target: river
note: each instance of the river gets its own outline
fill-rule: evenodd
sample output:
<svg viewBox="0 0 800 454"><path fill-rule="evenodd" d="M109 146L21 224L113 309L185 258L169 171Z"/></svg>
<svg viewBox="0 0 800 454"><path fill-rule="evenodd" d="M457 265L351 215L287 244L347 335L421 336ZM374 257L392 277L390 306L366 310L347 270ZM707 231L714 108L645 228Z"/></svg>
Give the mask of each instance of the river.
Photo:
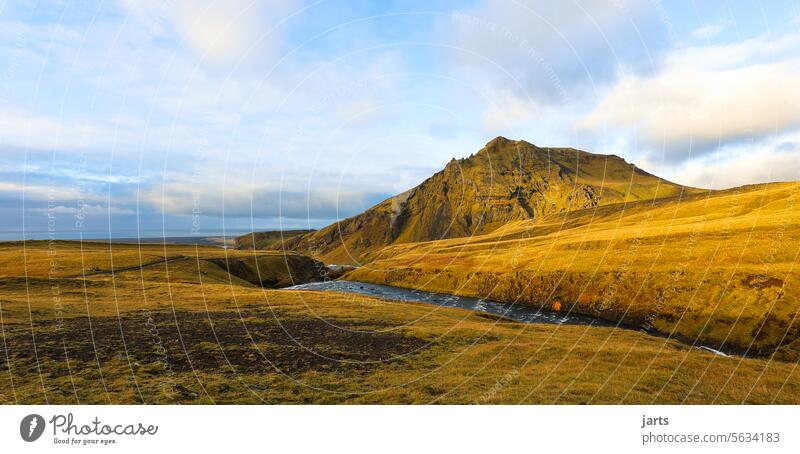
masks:
<svg viewBox="0 0 800 454"><path fill-rule="evenodd" d="M501 303L479 298L465 297L383 285L341 280L330 281L302 284L290 287L283 290L323 290L362 294L390 300L420 302L445 307L459 308L502 316L516 321L529 323L566 324L577 325L616 326L612 322L585 316L547 311L531 306L517 304Z"/></svg>

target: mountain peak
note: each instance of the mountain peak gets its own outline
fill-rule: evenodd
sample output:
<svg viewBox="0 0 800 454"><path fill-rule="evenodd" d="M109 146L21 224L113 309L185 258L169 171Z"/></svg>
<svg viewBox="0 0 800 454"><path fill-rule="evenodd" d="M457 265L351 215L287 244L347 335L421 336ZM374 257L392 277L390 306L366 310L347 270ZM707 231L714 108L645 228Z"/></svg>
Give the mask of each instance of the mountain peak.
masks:
<svg viewBox="0 0 800 454"><path fill-rule="evenodd" d="M401 197L392 197L361 214L306 235L293 238L281 245L293 250L311 250L330 263L358 263L371 258L382 248L391 244L428 241L487 233L510 222L542 218L557 213L623 202L668 197L680 193L684 188L641 171L623 161L570 148L540 148L526 141L498 136L490 141L476 154L464 159L450 161L443 171L438 172Z"/></svg>
<svg viewBox="0 0 800 454"><path fill-rule="evenodd" d="M490 156L516 155L522 152L533 152L542 151L542 149L533 144L523 140L515 140L509 139L503 136L498 136L486 143L486 144L476 155L492 155Z"/></svg>
<svg viewBox="0 0 800 454"><path fill-rule="evenodd" d="M486 148L499 145L504 145L512 141L507 138L503 136L498 136L486 143L485 148Z"/></svg>
<svg viewBox="0 0 800 454"><path fill-rule="evenodd" d="M498 136L486 143L486 144L482 149L491 152L504 149L513 144L518 143L518 141L511 140L503 136Z"/></svg>

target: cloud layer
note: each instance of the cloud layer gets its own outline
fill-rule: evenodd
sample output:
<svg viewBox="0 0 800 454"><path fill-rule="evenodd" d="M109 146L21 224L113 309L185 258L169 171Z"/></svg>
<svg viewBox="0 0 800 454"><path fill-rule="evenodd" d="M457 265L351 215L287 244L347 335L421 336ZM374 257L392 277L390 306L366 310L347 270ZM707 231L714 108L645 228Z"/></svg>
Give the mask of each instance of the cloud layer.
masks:
<svg viewBox="0 0 800 454"><path fill-rule="evenodd" d="M709 2L696 3L604 0L555 2L540 0L508 0L375 2L279 0L188 1L120 0L113 2L8 2L0 15L0 230L44 228L48 214L57 214L60 226L72 226L75 214L86 214L93 229L187 228L199 210L206 226L321 226L416 185L451 159L468 156L498 133L545 146L567 146L620 155L653 173L694 186L716 187L792 178L797 167L800 124L800 36L790 14L775 2L759 6L765 20L757 20L745 3L719 9Z"/></svg>
<svg viewBox="0 0 800 454"><path fill-rule="evenodd" d="M758 139L800 126L800 91L790 89L800 78L800 60L790 53L789 57L782 55L800 43L800 34L792 34L772 40L763 37L734 45L695 47L676 50L666 56L662 67L653 75L624 74L615 84L593 111L580 122L581 127L594 131L605 130L609 134L631 134L654 150L663 150L667 160L680 160L714 151L719 146L739 141Z"/></svg>

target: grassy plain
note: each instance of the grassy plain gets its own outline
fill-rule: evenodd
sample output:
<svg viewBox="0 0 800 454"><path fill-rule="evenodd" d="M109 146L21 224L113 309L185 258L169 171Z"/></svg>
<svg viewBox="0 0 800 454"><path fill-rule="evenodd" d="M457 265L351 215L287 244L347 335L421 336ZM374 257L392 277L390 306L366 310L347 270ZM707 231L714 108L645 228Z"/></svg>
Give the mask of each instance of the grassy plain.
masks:
<svg viewBox="0 0 800 454"><path fill-rule="evenodd" d="M581 326L527 325L467 311L339 293L264 289L232 276L211 260L225 255L251 257L254 252L175 246L87 245L44 242L0 245L0 403L559 403L800 403L800 373L794 363L714 355L675 341L630 330Z"/></svg>

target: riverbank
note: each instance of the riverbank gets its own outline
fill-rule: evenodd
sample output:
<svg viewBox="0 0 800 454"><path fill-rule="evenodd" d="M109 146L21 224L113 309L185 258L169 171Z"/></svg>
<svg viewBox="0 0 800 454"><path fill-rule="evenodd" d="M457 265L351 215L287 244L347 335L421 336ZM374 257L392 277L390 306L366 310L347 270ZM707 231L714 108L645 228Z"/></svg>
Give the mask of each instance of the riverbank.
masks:
<svg viewBox="0 0 800 454"><path fill-rule="evenodd" d="M603 319L583 315L551 311L543 307L534 307L522 304L504 303L477 298L376 284L363 282L340 280L302 284L286 288L286 290L309 290L354 293L390 301L417 302L441 307L458 308L470 311L494 315L510 321L537 324L592 326L633 330L664 339L671 337L657 331L644 332L640 327L616 323ZM723 351L687 338L678 336L672 338L688 346L726 357L734 355L743 356L744 352L733 349Z"/></svg>

